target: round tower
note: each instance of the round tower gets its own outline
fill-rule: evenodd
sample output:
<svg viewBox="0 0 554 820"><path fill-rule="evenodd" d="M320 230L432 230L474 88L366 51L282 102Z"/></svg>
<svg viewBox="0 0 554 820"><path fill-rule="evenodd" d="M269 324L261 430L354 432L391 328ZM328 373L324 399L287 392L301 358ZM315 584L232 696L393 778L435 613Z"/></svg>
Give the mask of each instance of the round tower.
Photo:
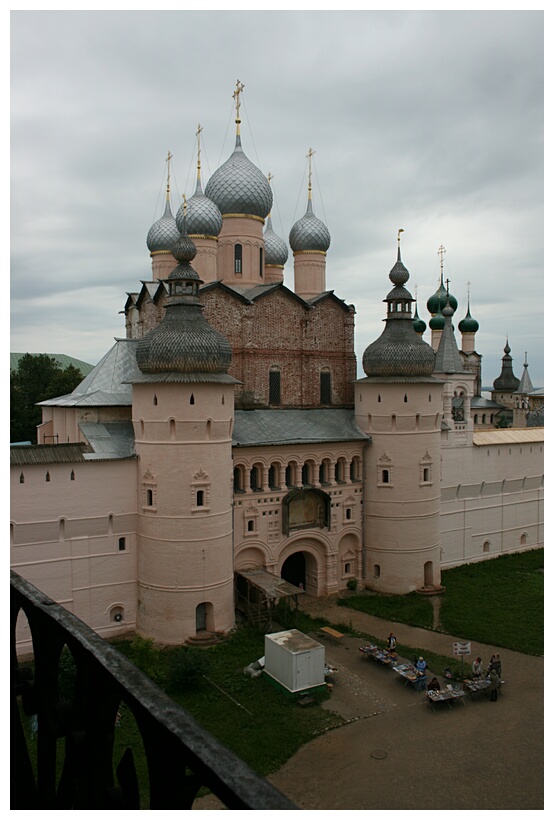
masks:
<svg viewBox="0 0 554 820"><path fill-rule="evenodd" d="M296 294L307 301L326 291L326 254L331 242L330 234L324 223L316 217L313 211L312 201L311 162L314 151L310 148L307 157L309 162L308 185L308 203L306 213L293 226L289 234L289 243L293 251L294 261L294 289Z"/></svg>
<svg viewBox="0 0 554 820"><path fill-rule="evenodd" d="M138 475L137 566L138 588L137 628L140 633L167 644L179 644L199 631L226 632L234 626L232 514L230 479L232 475L231 435L234 418L234 379L226 373L232 357L229 341L209 325L203 314L198 295L201 279L189 264L197 252L185 228L172 250L177 266L165 281L169 293L162 322L138 343L136 356L141 375L133 381L133 416Z"/></svg>
<svg viewBox="0 0 554 820"><path fill-rule="evenodd" d="M152 263L152 280L161 279L167 277L175 265L175 260L172 254L171 249L179 237L179 231L172 213L170 203L170 161L172 156L168 150L167 160L167 177L165 210L161 218L152 225L147 236L147 246L150 252Z"/></svg>
<svg viewBox="0 0 554 820"><path fill-rule="evenodd" d="M381 592L403 594L418 589L434 590L440 587L440 436L442 416L442 382L432 377L435 359L434 351L414 329L411 308L414 301L405 285L410 275L401 260L399 231L397 260L389 275L394 287L386 297L387 313L383 333L363 353L363 366L366 377L356 382L356 424L372 438L365 456L364 517L365 585Z"/></svg>
<svg viewBox="0 0 554 820"><path fill-rule="evenodd" d="M263 228L266 216L270 213L273 199L271 189L265 176L246 156L242 148L240 132L240 96L244 87L238 80L234 94L236 110L236 138L235 149L229 158L211 177L206 187L206 196L216 204L222 215L223 223L218 242L218 278L227 284L249 287L265 283L265 270Z"/></svg>
<svg viewBox="0 0 554 820"><path fill-rule="evenodd" d="M187 203L187 233L194 243L197 253L195 264L198 273L204 282L211 282L217 280L218 276L217 262L218 258L218 237L221 231L223 222L218 206L203 193L201 178L201 159L200 136L203 128L199 125L196 133L197 139L197 179L195 192ZM177 210L176 219L177 229L181 233L184 226L184 203Z"/></svg>

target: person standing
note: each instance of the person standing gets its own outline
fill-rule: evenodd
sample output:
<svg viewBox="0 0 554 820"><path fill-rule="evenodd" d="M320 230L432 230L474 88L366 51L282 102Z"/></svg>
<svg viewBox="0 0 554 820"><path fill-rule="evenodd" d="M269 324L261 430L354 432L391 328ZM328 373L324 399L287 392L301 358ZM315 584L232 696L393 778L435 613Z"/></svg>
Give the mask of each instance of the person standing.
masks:
<svg viewBox="0 0 554 820"><path fill-rule="evenodd" d="M493 668L490 673L490 681L491 679L490 688L490 698L491 702L496 702L497 698L499 683L499 678L495 668Z"/></svg>
<svg viewBox="0 0 554 820"><path fill-rule="evenodd" d="M473 678L478 679L482 677L483 671L482 659L478 656L472 665Z"/></svg>
<svg viewBox="0 0 554 820"><path fill-rule="evenodd" d="M396 638L392 632L391 632L388 637L387 642L387 649L391 652L395 652L396 650L396 642L397 644Z"/></svg>
<svg viewBox="0 0 554 820"><path fill-rule="evenodd" d="M426 671L426 663L424 659L420 656L416 664L416 668L419 674L424 675Z"/></svg>

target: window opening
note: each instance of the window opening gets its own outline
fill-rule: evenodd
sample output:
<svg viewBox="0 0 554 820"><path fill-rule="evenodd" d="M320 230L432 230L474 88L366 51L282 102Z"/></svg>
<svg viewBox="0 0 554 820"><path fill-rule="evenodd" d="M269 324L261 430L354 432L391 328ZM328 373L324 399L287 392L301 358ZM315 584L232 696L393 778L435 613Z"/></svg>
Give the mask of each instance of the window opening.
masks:
<svg viewBox="0 0 554 820"><path fill-rule="evenodd" d="M269 403L272 405L277 405L281 403L280 391L281 375L280 370L273 370L269 372Z"/></svg>
<svg viewBox="0 0 554 820"><path fill-rule="evenodd" d="M235 244L234 249L235 270L235 274L242 274L242 245L238 244Z"/></svg>
<svg viewBox="0 0 554 820"><path fill-rule="evenodd" d="M331 373L325 371L320 373L320 404L331 404Z"/></svg>

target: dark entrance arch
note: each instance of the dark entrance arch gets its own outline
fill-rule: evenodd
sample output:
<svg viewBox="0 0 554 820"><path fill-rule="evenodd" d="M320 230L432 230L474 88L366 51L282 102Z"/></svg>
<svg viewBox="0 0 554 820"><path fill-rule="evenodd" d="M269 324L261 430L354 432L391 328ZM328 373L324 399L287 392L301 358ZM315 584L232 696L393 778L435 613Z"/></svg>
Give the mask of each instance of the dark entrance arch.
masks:
<svg viewBox="0 0 554 820"><path fill-rule="evenodd" d="M304 553L300 552L296 552L287 558L284 563L281 570L281 578L286 581L299 587L306 588L306 562Z"/></svg>

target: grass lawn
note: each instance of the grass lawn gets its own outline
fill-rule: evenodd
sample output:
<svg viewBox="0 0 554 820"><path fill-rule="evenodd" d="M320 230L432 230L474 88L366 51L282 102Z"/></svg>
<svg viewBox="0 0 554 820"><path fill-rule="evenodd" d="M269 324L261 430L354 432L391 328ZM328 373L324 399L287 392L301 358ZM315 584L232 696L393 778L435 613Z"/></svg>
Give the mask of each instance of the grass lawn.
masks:
<svg viewBox="0 0 554 820"><path fill-rule="evenodd" d="M442 583L447 590L440 598L440 631L529 654L543 655L544 609L544 550L540 549L501 557L442 571ZM428 629L433 629L433 612L431 602L415 592L404 596L369 594L341 598L338 603L346 608L352 608L378 617Z"/></svg>

